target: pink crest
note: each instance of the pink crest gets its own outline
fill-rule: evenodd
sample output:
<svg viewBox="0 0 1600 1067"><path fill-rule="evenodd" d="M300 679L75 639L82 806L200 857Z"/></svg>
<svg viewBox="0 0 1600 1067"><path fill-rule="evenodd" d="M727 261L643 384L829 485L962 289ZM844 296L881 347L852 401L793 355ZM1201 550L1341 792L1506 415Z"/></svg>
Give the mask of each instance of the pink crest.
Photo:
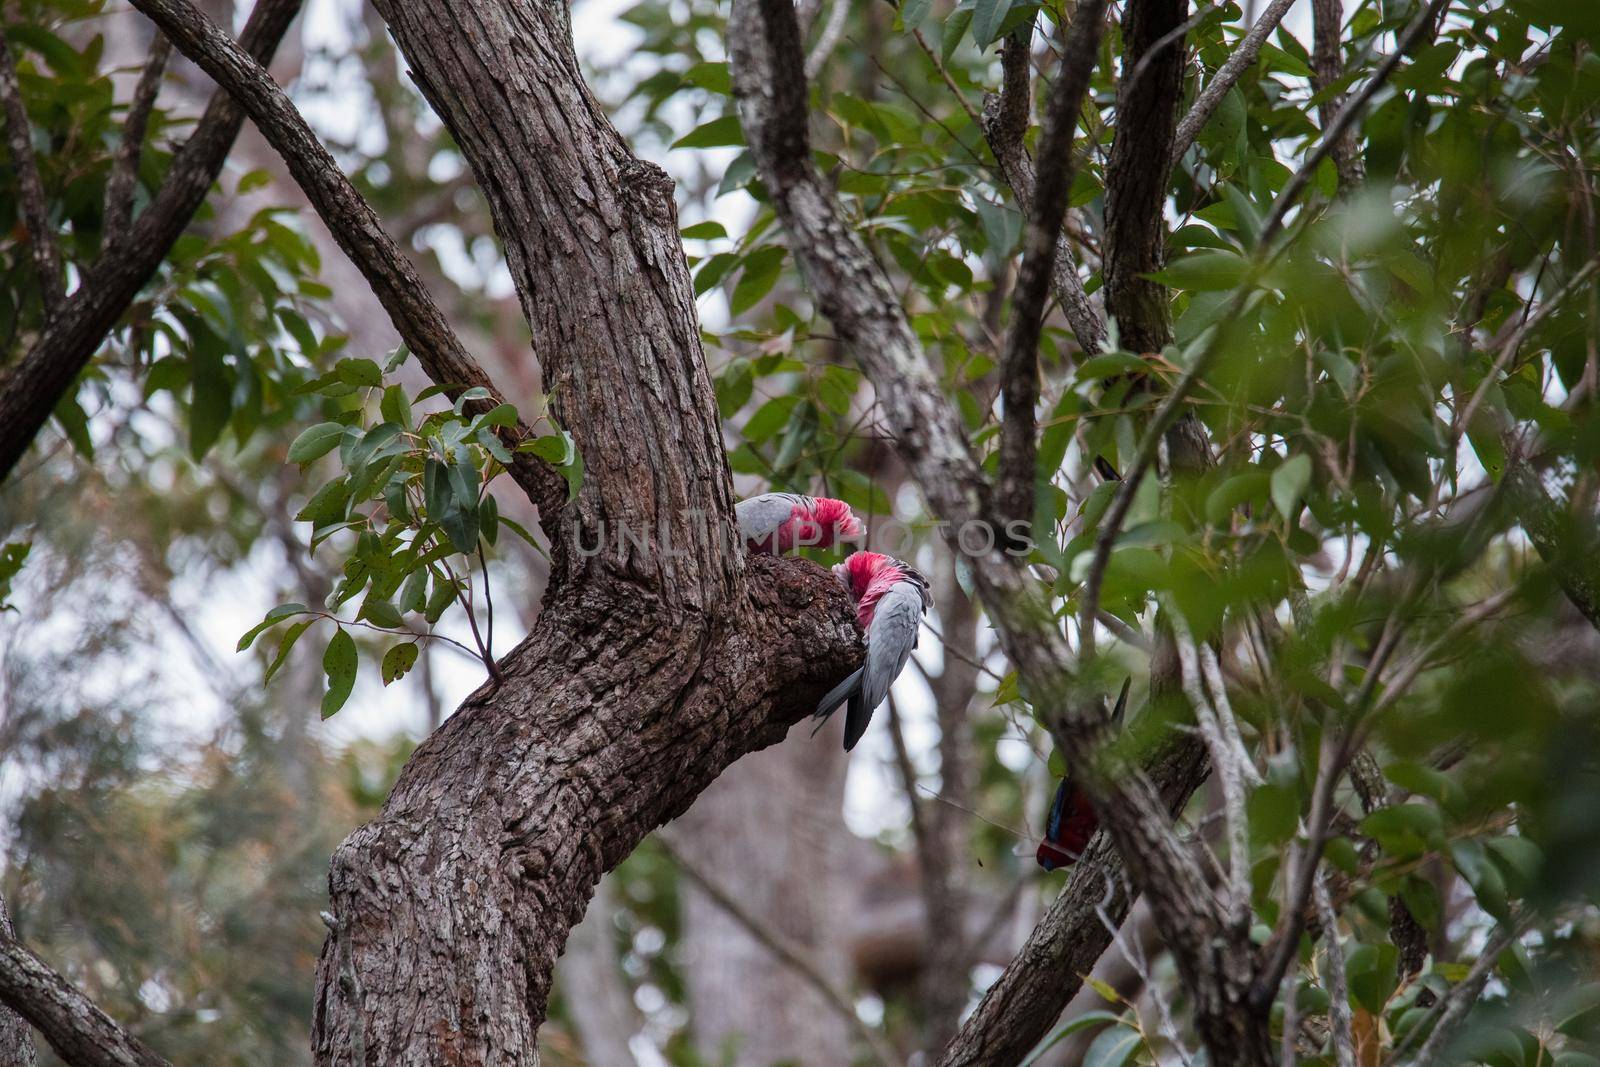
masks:
<svg viewBox="0 0 1600 1067"><path fill-rule="evenodd" d="M800 547L829 548L839 541L862 536L865 527L845 502L830 498L807 498L808 502L796 503L789 518L779 527L777 549L781 553Z"/></svg>
<svg viewBox="0 0 1600 1067"><path fill-rule="evenodd" d="M897 560L884 554L869 552L857 552L833 569L857 603L858 620L863 629L870 625L878 601L898 582L904 578Z"/></svg>

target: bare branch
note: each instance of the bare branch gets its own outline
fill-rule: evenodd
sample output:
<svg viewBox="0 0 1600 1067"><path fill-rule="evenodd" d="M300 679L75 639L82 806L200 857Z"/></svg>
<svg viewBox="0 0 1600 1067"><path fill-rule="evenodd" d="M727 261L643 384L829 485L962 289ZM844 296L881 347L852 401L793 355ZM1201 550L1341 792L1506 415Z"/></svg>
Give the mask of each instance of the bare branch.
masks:
<svg viewBox="0 0 1600 1067"><path fill-rule="evenodd" d="M1323 930L1327 977L1327 991L1330 1001L1330 1014L1332 1025L1331 1041L1335 1053L1337 1067L1354 1067L1354 1045L1343 951L1338 932L1338 916L1333 907L1328 889L1326 876L1320 870L1314 879L1313 893L1319 921Z"/></svg>
<svg viewBox="0 0 1600 1067"><path fill-rule="evenodd" d="M162 79L171 50L171 42L158 31L137 84L123 123L121 138L107 183L104 223L104 241L108 244L121 240L131 224L133 203L144 139L149 118L160 90Z"/></svg>
<svg viewBox="0 0 1600 1067"><path fill-rule="evenodd" d="M1181 685L1189 700L1222 786L1229 856L1228 882L1230 921L1236 930L1247 930L1250 914L1250 862L1245 780L1249 759L1241 743L1236 747L1225 734L1206 687L1200 664L1200 655L1186 622L1177 612L1171 612L1170 617L1181 665Z"/></svg>
<svg viewBox="0 0 1600 1067"><path fill-rule="evenodd" d="M1210 79L1178 126L1174 139L1172 162L1175 167L1192 145L1228 92L1239 80L1246 70L1253 66L1266 39L1297 0L1272 0L1246 33L1233 53Z"/></svg>
<svg viewBox="0 0 1600 1067"><path fill-rule="evenodd" d="M1573 275L1562 288L1540 303L1537 309L1525 317L1504 341L1489 372L1485 376L1452 426L1450 455L1459 445L1461 436L1467 432L1475 415L1501 375L1516 356L1527 336L1565 300L1580 289L1600 267L1600 257L1590 259Z"/></svg>
<svg viewBox="0 0 1600 1067"><path fill-rule="evenodd" d="M1317 776L1313 784L1311 807L1305 823L1305 844L1292 849L1284 866L1287 870L1283 907L1276 927L1262 952L1263 962L1252 984L1251 1001L1261 1010L1269 1005L1294 957L1305 921L1308 902L1333 813L1335 789L1348 757L1348 742L1330 727L1324 731L1319 752Z"/></svg>
<svg viewBox="0 0 1600 1067"><path fill-rule="evenodd" d="M48 205L32 143L31 128L22 96L15 60L8 43L0 37L0 103L3 107L8 149L17 178L19 199L46 317L53 320L60 311L64 298L64 281L62 263L55 233L50 223Z"/></svg>
<svg viewBox="0 0 1600 1067"><path fill-rule="evenodd" d="M0 380L0 480L10 474L23 454L136 295L150 279L209 192L223 166L243 121L243 113L224 92L213 95L193 133L174 157L159 192L123 240L103 250L63 308L30 350ZM257 60L269 61L300 7L300 0L257 0L241 36L241 43Z"/></svg>
<svg viewBox="0 0 1600 1067"><path fill-rule="evenodd" d="M1428 1067L1451 1040L1471 1007L1477 1003L1501 953L1511 946L1519 934L1522 922L1510 922L1502 925L1490 939L1462 981L1450 989L1434 1007L1429 1018L1437 1016L1438 1021L1411 1062L1412 1067ZM1416 1038L1426 1027L1426 1018L1414 1025L1384 1063L1384 1067L1397 1063Z"/></svg>
<svg viewBox="0 0 1600 1067"><path fill-rule="evenodd" d="M172 1067L168 1062L136 1039L41 959L8 935L0 935L0 1001L22 1016L40 1032L62 1060L73 1067Z"/></svg>
<svg viewBox="0 0 1600 1067"><path fill-rule="evenodd" d="M187 0L133 0L133 5L155 21L178 48L223 87L243 106L279 154L345 253L363 274L404 340L429 375L453 397L474 386L489 390L491 397L470 402L469 410L484 412L504 399L482 368L464 348L410 262L384 230L380 221L266 70ZM540 508L542 521L548 526L566 498L563 480L549 465L527 453L513 452L512 476ZM522 420L505 434L512 447L532 432Z"/></svg>
<svg viewBox="0 0 1600 1067"><path fill-rule="evenodd" d="M792 970L820 993L824 999L845 1021L870 1052L880 1067L894 1067L899 1058L883 1037L862 1022L845 994L839 991L803 949L790 941L768 923L752 913L708 875L687 859L682 850L676 848L665 833L657 833L657 840L683 873L720 908L737 922L781 964Z"/></svg>
<svg viewBox="0 0 1600 1067"><path fill-rule="evenodd" d="M851 6L850 0L834 0L828 19L811 52L807 57L804 68L807 79L816 77L842 37Z"/></svg>
<svg viewBox="0 0 1600 1067"><path fill-rule="evenodd" d="M1051 88L1040 140L1036 191L1025 234L1023 257L1013 294L1012 319L1000 365L1004 403L996 503L1001 520L1032 522L1037 444L1036 407L1039 393L1038 346L1042 329L1044 308L1072 183L1073 141L1083 98L1095 66L1107 0L1082 0L1074 13L1058 74Z"/></svg>
<svg viewBox="0 0 1600 1067"><path fill-rule="evenodd" d="M0 1061L18 1067L36 1067L36 1051L31 1029L25 1019L10 1010L0 1006ZM4 897L0 895L0 938L12 940L16 937Z"/></svg>
<svg viewBox="0 0 1600 1067"><path fill-rule="evenodd" d="M1259 240L1262 247L1268 247L1281 228L1287 213L1309 182L1317 167L1332 151L1354 124L1373 96L1389 78L1422 35L1433 27L1450 0L1430 0L1429 5L1417 15L1399 38L1396 47L1357 93L1349 99L1325 129L1316 149L1305 159L1275 200L1273 208L1263 226Z"/></svg>

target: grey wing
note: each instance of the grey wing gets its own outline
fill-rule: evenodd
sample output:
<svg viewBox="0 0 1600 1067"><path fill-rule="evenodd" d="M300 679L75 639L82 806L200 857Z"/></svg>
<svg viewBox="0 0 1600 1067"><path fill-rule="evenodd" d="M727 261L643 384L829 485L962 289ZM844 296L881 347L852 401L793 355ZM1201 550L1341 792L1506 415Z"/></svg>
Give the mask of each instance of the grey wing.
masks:
<svg viewBox="0 0 1600 1067"><path fill-rule="evenodd" d="M768 493L745 499L736 503L736 519L742 536L748 541L757 541L769 536L790 516L798 498L794 494L780 493Z"/></svg>
<svg viewBox="0 0 1600 1067"><path fill-rule="evenodd" d="M893 683L904 668L916 644L923 611L922 594L911 582L899 582L876 605L868 639L868 649L862 677L862 693L868 713L876 709L887 696Z"/></svg>

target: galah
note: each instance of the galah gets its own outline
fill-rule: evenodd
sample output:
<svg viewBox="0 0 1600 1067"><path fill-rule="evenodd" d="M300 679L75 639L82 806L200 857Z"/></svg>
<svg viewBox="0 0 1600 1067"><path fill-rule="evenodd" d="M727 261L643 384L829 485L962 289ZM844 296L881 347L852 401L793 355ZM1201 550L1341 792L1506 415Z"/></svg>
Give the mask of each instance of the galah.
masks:
<svg viewBox="0 0 1600 1067"><path fill-rule="evenodd" d="M860 551L832 569L856 604L858 620L867 636L866 662L829 692L820 703L813 717L825 720L843 703L848 703L844 747L847 752L859 741L877 707L881 704L915 648L922 616L933 605L926 578L903 561L878 553Z"/></svg>
<svg viewBox="0 0 1600 1067"><path fill-rule="evenodd" d="M736 520L750 552L777 556L798 546L827 548L840 541L862 536L866 529L844 501L787 493L768 493L742 500L736 504Z"/></svg>
<svg viewBox="0 0 1600 1067"><path fill-rule="evenodd" d="M1051 871L1074 864L1081 856L1099 826L1098 816L1086 792L1068 778L1061 780L1049 811L1044 838L1036 850L1036 860L1044 870ZM1121 723L1131 683L1131 678L1124 683L1111 717L1112 724Z"/></svg>

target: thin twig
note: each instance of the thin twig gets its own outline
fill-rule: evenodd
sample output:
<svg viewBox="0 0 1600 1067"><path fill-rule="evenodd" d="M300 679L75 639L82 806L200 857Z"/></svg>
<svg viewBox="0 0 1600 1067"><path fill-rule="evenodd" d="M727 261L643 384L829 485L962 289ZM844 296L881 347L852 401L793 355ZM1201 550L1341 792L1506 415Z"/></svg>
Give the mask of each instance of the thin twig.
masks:
<svg viewBox="0 0 1600 1067"><path fill-rule="evenodd" d="M1383 1067L1393 1067L1426 1028L1428 1021L1436 1016L1439 1020L1411 1063L1413 1067L1425 1067L1433 1061L1453 1036L1468 1011L1478 1000L1499 957L1519 936L1524 919L1502 925L1490 939L1462 981L1450 989L1432 1008L1429 1015L1418 1021L1384 1061Z"/></svg>
<svg viewBox="0 0 1600 1067"><path fill-rule="evenodd" d="M103 243L108 244L121 240L131 225L133 202L137 183L143 144L149 119L160 90L162 78L171 52L171 44L168 38L158 30L130 102L123 124L121 138L107 183Z"/></svg>
<svg viewBox="0 0 1600 1067"><path fill-rule="evenodd" d="M828 19L812 51L806 60L804 69L807 79L815 78L828 58L836 47L842 36L850 8L850 0L834 0Z"/></svg>
<svg viewBox="0 0 1600 1067"><path fill-rule="evenodd" d="M1175 167L1192 145L1229 90L1235 85L1246 70L1254 64L1267 37L1297 0L1273 0L1267 8L1250 27L1234 52L1214 74L1178 126L1174 139L1172 162Z"/></svg>
<svg viewBox="0 0 1600 1067"><path fill-rule="evenodd" d="M1497 384L1500 376L1515 357L1526 337L1568 297L1578 290L1600 267L1600 256L1590 260L1572 276L1561 289L1541 303L1537 311L1525 316L1521 323L1504 342L1491 369L1482 380L1458 418L1453 422L1449 455L1453 455L1456 447L1491 389Z"/></svg>
<svg viewBox="0 0 1600 1067"><path fill-rule="evenodd" d="M1351 127L1381 86L1385 84L1418 39L1431 27L1450 0L1431 0L1427 8L1420 12L1399 38L1396 47L1359 91L1351 97L1323 133L1316 149L1303 162L1280 193L1261 231L1260 244L1266 248L1282 226L1287 213L1309 182L1316 169Z"/></svg>
<svg viewBox="0 0 1600 1067"><path fill-rule="evenodd" d="M31 128L22 96L15 60L8 45L0 35L0 104L3 108L8 146L17 180L18 193L46 318L54 319L64 299L64 283L61 258L55 235L50 223L48 205L32 143Z"/></svg>

